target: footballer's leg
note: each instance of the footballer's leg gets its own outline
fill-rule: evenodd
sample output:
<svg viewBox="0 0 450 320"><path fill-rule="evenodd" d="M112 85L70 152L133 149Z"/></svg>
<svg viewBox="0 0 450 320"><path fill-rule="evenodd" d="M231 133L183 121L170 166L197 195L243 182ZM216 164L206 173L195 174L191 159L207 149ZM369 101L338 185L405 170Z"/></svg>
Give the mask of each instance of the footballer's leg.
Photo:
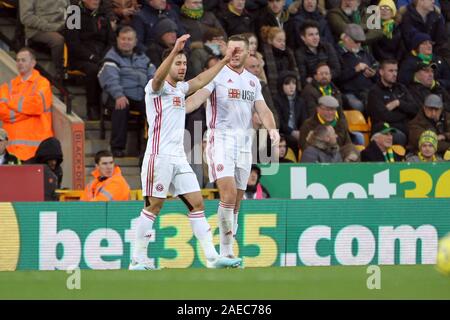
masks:
<svg viewBox="0 0 450 320"><path fill-rule="evenodd" d="M235 206L234 210L233 227L233 238L236 239L236 236L238 228L238 221L240 206L241 201L243 198L245 191L246 190L243 190L237 189L237 193Z"/></svg>
<svg viewBox="0 0 450 320"><path fill-rule="evenodd" d="M145 206L142 210L137 223L132 261L129 268L131 270L143 270L154 269L154 267L148 263L148 245L153 235L153 225L163 205L165 198L160 198L145 196Z"/></svg>
<svg viewBox="0 0 450 320"><path fill-rule="evenodd" d="M207 262L207 268L216 268L237 267L241 264L241 259L222 257L218 254L214 246L211 228L205 217L204 210L204 205L202 196L200 192L196 190L196 192L189 193L179 196L188 208L189 210L189 218L194 235L200 243L205 255Z"/></svg>
<svg viewBox="0 0 450 320"><path fill-rule="evenodd" d="M219 190L220 197L220 201L218 211L218 222L220 233L220 252L221 256L232 257L234 258L233 246L234 240L233 236L234 214L235 207L237 194L236 186L234 177L230 176L226 176L216 180L216 183Z"/></svg>

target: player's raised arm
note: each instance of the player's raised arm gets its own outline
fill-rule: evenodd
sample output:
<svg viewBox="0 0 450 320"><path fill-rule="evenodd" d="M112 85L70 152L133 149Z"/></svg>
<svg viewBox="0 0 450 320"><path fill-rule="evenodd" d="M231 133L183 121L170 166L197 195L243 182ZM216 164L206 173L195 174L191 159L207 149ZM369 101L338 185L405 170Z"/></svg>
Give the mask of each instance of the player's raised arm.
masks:
<svg viewBox="0 0 450 320"><path fill-rule="evenodd" d="M175 58L179 52L183 50L186 43L190 36L189 34L185 34L178 38L172 50L168 56L164 60L156 71L153 79L152 86L153 91L156 92L160 91L164 84L164 82L169 72Z"/></svg>
<svg viewBox="0 0 450 320"><path fill-rule="evenodd" d="M226 53L223 59L222 59L211 68L201 73L194 78L188 81L189 86L189 90L188 95L195 92L205 86L214 79L214 78L227 63L229 63L232 57L239 52L240 48L235 46L228 46Z"/></svg>
<svg viewBox="0 0 450 320"><path fill-rule="evenodd" d="M277 128L276 130L276 125L273 114L267 105L264 100L259 100L255 101L255 109L259 116L264 126L269 132L270 137L272 142L272 145L277 145L279 142L280 137Z"/></svg>

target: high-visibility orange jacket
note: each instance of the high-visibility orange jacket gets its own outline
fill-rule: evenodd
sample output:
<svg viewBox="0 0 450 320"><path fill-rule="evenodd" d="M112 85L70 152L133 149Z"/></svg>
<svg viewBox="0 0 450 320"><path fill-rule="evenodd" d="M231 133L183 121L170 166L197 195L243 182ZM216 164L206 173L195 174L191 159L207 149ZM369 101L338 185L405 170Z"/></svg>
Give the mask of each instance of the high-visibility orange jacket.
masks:
<svg viewBox="0 0 450 320"><path fill-rule="evenodd" d="M52 105L52 94L49 81L36 70L33 70L32 74L28 80L24 81L20 75L10 81L5 83L0 86L0 119L3 123L3 128L8 132L9 142L7 150L22 160L27 160L33 157L41 141L53 136L51 107Z"/></svg>
<svg viewBox="0 0 450 320"><path fill-rule="evenodd" d="M116 164L112 177L108 178L100 177L100 171L96 168L92 173L93 177L94 175L94 180L89 183L86 187L84 193L80 199L82 201L123 201L130 200L130 188L124 177L122 176L120 168Z"/></svg>

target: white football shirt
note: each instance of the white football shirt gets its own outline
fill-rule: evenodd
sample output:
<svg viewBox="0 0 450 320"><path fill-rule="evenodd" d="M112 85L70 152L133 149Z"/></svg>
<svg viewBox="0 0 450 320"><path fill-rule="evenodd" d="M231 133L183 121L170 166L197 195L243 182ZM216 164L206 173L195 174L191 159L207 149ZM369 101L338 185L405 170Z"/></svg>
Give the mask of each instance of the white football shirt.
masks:
<svg viewBox="0 0 450 320"><path fill-rule="evenodd" d="M145 95L146 111L148 126L148 138L146 154L155 154L179 156L185 156L183 141L184 137L185 121L186 112L185 107L185 96L189 90L189 84L183 81L177 82L176 87L172 86L169 82L165 81L163 86L159 92L154 92L152 88L152 83L153 79L151 79L145 88Z"/></svg>
<svg viewBox="0 0 450 320"><path fill-rule="evenodd" d="M261 86L258 78L245 69L240 74L226 65L213 80L205 87L211 94L207 101L206 116L208 129L215 129L221 131L233 132L235 134L246 132L252 128L252 113L255 101L261 100L264 101L261 91Z"/></svg>

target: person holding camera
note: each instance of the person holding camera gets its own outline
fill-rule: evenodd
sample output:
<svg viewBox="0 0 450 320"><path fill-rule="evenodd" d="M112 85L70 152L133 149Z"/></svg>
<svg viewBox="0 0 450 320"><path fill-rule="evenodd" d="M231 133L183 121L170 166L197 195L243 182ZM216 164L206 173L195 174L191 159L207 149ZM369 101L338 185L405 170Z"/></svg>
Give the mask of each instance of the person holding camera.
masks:
<svg viewBox="0 0 450 320"><path fill-rule="evenodd" d="M336 82L344 95L344 105L360 111L364 113L368 90L376 83L378 64L373 55L363 48L362 43L367 39L361 26L356 24L348 24L344 32L341 36L341 40L339 44L338 52L340 56L341 72L339 78Z"/></svg>

